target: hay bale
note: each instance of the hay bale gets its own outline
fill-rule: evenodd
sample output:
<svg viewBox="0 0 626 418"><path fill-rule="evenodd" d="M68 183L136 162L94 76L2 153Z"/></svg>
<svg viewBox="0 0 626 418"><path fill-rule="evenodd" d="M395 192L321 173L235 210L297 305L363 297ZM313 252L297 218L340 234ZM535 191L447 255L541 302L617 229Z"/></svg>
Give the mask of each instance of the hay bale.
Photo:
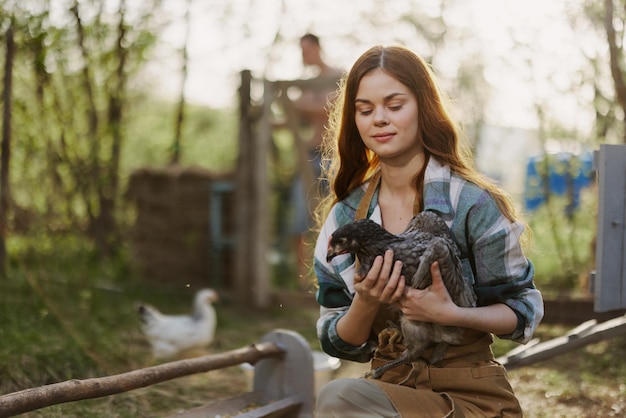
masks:
<svg viewBox="0 0 626 418"><path fill-rule="evenodd" d="M131 231L131 247L133 263L143 277L150 281L220 287L227 286L231 281L234 257L232 247L223 251L219 266L211 266L213 245L211 241L210 217L216 215L210 213L211 201L211 183L218 181L233 181L233 176L216 173L197 167L168 166L161 168L141 168L134 171L131 175L126 197L136 208L136 219ZM224 234L234 235L235 228L234 209L234 192L225 192L222 197L221 215L223 222L221 227ZM222 277L215 277L214 271L223 272Z"/></svg>

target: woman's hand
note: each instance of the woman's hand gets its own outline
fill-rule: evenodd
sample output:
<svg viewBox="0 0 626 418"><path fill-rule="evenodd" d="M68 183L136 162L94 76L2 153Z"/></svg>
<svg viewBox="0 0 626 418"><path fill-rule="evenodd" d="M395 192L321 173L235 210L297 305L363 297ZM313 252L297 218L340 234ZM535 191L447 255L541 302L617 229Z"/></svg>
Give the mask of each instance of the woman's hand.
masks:
<svg viewBox="0 0 626 418"><path fill-rule="evenodd" d="M430 270L432 278L432 282L431 286L421 290L408 287L403 297L399 300L398 305L406 318L412 320L437 323L441 325L454 325L457 317L460 312L459 308L452 300L448 291L443 282L440 270L437 262L434 262L431 266Z"/></svg>
<svg viewBox="0 0 626 418"><path fill-rule="evenodd" d="M337 321L337 334L347 343L358 346L368 340L377 314L382 304L397 303L405 291L405 279L401 276L402 264L399 260L394 263L392 250L388 250L384 255L377 257L369 271L365 277L355 276L354 280L355 296L346 314Z"/></svg>
<svg viewBox="0 0 626 418"><path fill-rule="evenodd" d="M394 303L400 300L405 291L405 281L403 276L401 276L402 262L398 260L394 263L392 250L387 250L384 255L376 257L369 271L365 277L360 277L355 274L354 283L355 291L362 300L370 304L387 304Z"/></svg>

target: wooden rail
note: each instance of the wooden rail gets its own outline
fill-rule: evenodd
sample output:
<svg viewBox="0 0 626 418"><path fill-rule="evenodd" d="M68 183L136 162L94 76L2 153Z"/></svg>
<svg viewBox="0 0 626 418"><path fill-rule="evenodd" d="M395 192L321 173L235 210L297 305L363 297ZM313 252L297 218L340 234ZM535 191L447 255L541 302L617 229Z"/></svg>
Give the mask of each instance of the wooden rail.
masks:
<svg viewBox="0 0 626 418"><path fill-rule="evenodd" d="M626 335L626 316L622 316L600 323L594 319L585 322L574 328L564 335L541 343L537 338L532 340L524 346L519 346L496 360L510 370L526 366L575 350L590 344L622 335Z"/></svg>
<svg viewBox="0 0 626 418"><path fill-rule="evenodd" d="M24 390L0 396L0 418L8 417L58 404L112 395L152 385L176 378L246 363L255 364L254 383L253 391L176 415L176 417L217 417L222 415L249 417L312 417L313 405L313 383L314 375L312 354L307 342L297 333L286 330L276 330L266 335L258 344L218 354L171 362L151 367L115 375L81 380L76 379ZM251 405L257 406L253 410L237 415L239 411Z"/></svg>

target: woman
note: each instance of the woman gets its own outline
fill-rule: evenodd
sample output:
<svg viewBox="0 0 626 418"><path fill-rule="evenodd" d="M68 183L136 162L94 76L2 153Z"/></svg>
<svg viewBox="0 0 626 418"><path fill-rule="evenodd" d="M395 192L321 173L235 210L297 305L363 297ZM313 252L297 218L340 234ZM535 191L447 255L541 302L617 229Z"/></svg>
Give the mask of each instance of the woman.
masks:
<svg viewBox="0 0 626 418"><path fill-rule="evenodd" d="M343 83L340 96L333 110L327 147L332 162L329 172L333 193L327 205L316 246L314 265L319 287L317 298L321 306L317 329L322 349L331 356L361 362L371 361L372 369L395 359L404 349L398 329L388 321L398 322L398 310L388 309L394 304L409 319L466 328L463 344L449 347L445 358L434 365L427 362L432 349L424 353L422 360L390 369L379 379L337 379L327 384L317 396L316 417L521 416L521 408L508 382L505 369L495 361L491 350L492 334L523 343L529 340L543 315L543 301L533 282L533 265L523 254L519 240L525 227L517 220L512 204L503 192L473 169L460 137L444 106L433 75L424 61L405 47L376 47L367 50L356 62ZM325 257L330 236L337 227L359 218L371 218L393 234L402 233L413 215L424 210L434 211L446 221L461 252L464 278L472 284L478 298L477 307L459 307L453 303L442 281L437 262L431 266L433 285L423 290L411 289L400 274L401 262L394 262L392 251L378 257L365 277L355 276L355 258L351 255L342 255L328 263Z"/></svg>

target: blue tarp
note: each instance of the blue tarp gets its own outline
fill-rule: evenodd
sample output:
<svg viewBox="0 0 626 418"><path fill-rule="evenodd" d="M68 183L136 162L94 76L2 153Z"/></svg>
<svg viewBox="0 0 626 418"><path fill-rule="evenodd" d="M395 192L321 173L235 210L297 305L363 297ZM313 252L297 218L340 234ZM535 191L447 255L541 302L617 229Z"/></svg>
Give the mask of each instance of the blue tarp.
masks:
<svg viewBox="0 0 626 418"><path fill-rule="evenodd" d="M579 206L581 190L592 185L594 174L592 164L593 155L589 152L578 155L567 152L562 152L554 154L547 154L530 158L527 164L524 200L526 211L534 211L542 205L550 195L569 196L569 204L566 209L568 217ZM541 174L547 171L547 177ZM549 181L545 185L544 177Z"/></svg>

